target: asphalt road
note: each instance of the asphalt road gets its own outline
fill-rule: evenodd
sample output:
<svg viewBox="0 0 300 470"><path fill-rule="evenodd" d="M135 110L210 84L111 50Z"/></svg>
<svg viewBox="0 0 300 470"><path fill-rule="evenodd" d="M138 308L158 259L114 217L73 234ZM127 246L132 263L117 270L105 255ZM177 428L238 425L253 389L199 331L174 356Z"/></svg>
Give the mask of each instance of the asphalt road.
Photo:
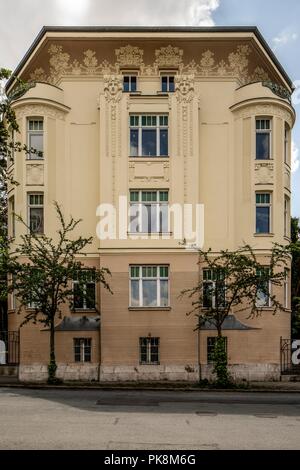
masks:
<svg viewBox="0 0 300 470"><path fill-rule="evenodd" d="M300 393L255 393L144 391L62 390L40 390L0 388L0 449L65 449L150 450L163 449L167 450L266 449L300 449Z"/></svg>

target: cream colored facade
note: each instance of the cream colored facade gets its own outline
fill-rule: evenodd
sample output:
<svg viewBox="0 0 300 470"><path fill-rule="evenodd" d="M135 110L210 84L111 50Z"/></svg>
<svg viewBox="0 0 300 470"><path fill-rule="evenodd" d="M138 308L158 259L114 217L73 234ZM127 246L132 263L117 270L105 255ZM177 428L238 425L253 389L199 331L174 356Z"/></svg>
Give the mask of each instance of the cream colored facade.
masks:
<svg viewBox="0 0 300 470"><path fill-rule="evenodd" d="M184 249L175 236L172 224L168 229L170 237L157 236L152 239L131 239L126 230L122 238L99 240L95 231L100 218L96 210L100 204L111 204L117 211L116 231L119 232L119 198L133 191L168 191L169 204L204 205L204 249L211 248L216 253L222 249L235 249L245 242L251 244L263 258L274 242L283 243L288 241L284 220L291 196L290 132L294 124L295 114L288 97L292 90L290 81L255 29L173 28L89 29L45 28L16 71L20 77L37 81L36 85L14 104L23 143L28 140L28 119L43 119L43 160L31 160L19 155L9 169L20 185L11 189L9 197L14 197L15 212L28 218L28 194L44 194L44 232L55 238L56 220L52 202L58 200L66 214L83 220L76 233L95 238L84 259L88 265L108 267L112 272L111 285L114 295L97 287L96 298L101 314L101 327L88 330L65 330L56 332L58 376L68 379L112 381L125 380L178 380L193 381L210 376L212 366L207 364L207 337L216 336L215 331L195 332L195 317L185 315L190 309L190 300L177 298L182 289L194 286L199 276L196 251ZM235 315L244 328L226 330L229 363L232 375L238 378L255 379L280 378L280 337L290 338L290 312L288 299L286 310L273 317L271 309L267 307L260 318L249 320L247 313ZM168 301L166 307L130 307L130 266L168 266ZM168 156L130 156L130 116L168 116ZM47 378L48 335L37 326L29 325L21 328L20 378L24 380L38 381ZM256 160L256 119L269 119L271 123L271 159ZM256 193L271 194L269 234L256 234ZM159 364L141 364L139 340L159 337ZM75 362L73 338L91 338L91 362ZM123 92L123 76L136 76L137 92ZM175 92L161 92L161 76L174 76ZM96 317L93 309L73 312L66 308L65 317ZM21 320L12 307L9 312L9 330L18 330ZM17 223L16 238L17 243L22 229Z"/></svg>

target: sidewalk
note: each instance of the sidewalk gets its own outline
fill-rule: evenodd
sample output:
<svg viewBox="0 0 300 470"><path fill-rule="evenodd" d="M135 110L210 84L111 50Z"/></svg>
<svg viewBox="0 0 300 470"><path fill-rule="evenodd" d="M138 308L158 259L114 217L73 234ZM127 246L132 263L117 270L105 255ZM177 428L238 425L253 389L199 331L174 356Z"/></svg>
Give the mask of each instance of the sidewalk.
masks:
<svg viewBox="0 0 300 470"><path fill-rule="evenodd" d="M201 387L196 384L176 383L99 383L95 382L91 383L77 382L68 382L58 385L49 385L45 383L20 383L16 377L0 377L0 387L11 388L48 389L67 389L80 390L84 389L115 390L124 390L171 391L184 391L189 392L202 391L209 392L209 391L220 392L285 392L300 393L300 382L252 382L244 386L231 389L222 389L206 387Z"/></svg>

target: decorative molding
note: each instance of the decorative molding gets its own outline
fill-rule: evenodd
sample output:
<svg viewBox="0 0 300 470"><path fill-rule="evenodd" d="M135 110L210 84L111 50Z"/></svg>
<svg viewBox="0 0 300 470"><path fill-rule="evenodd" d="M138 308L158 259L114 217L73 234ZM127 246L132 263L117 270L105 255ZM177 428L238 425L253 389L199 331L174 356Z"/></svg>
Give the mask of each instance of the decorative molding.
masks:
<svg viewBox="0 0 300 470"><path fill-rule="evenodd" d="M144 53L143 49L130 45L115 49L116 63L111 63L105 59L101 63L95 51L90 49L83 51L82 60L72 58L70 54L65 52L62 45L53 44L48 48L49 57L49 73L40 66L31 73L30 78L32 80L48 82L52 84L57 84L63 76L101 76L105 75L118 74L121 67L132 67L139 68L141 75L148 76L158 75L160 68L177 68L180 75L193 75L197 77L231 77L237 80L240 85L261 81L268 82L270 79L266 70L258 66L251 74L249 70L249 57L252 51L249 45L240 44L226 56L220 59L216 59L216 52L209 49L202 52L198 61L193 60L189 63L184 63L184 50L171 45L155 50L153 63L145 64L143 60Z"/></svg>
<svg viewBox="0 0 300 470"><path fill-rule="evenodd" d="M174 47L170 45L166 46L168 47L162 47L159 49L155 51L155 55L156 59L154 63L156 67L168 67L172 68L173 67L177 68L181 66L183 63L183 50L178 48L179 47Z"/></svg>
<svg viewBox="0 0 300 470"><path fill-rule="evenodd" d="M129 162L129 182L150 183L148 182L155 183L169 182L170 178L170 166L169 162L153 162L148 161L144 162Z"/></svg>
<svg viewBox="0 0 300 470"><path fill-rule="evenodd" d="M40 186L44 185L44 165L42 164L27 164L26 167L26 185L31 186Z"/></svg>
<svg viewBox="0 0 300 470"><path fill-rule="evenodd" d="M253 104L243 107L241 110L234 111L236 119L243 119L248 118L254 116L275 116L279 117L288 123L291 128L293 127L293 121L294 121L292 113L285 109L280 105L268 104Z"/></svg>
<svg viewBox="0 0 300 470"><path fill-rule="evenodd" d="M120 101L121 97L122 97L123 83L123 77L120 75L104 75L104 91L105 97L108 102L113 102L114 104Z"/></svg>
<svg viewBox="0 0 300 470"><path fill-rule="evenodd" d="M287 89L280 85L271 81L263 81L262 84L263 86L268 88L276 95L283 99L284 99L288 100L291 105L291 95Z"/></svg>
<svg viewBox="0 0 300 470"><path fill-rule="evenodd" d="M144 51L140 48L129 45L127 45L127 46L116 49L115 52L117 59L117 63L119 67L140 67L145 64L143 62L143 57Z"/></svg>
<svg viewBox="0 0 300 470"><path fill-rule="evenodd" d="M178 75L176 76L175 77L175 91L178 102L187 104L187 103L191 102L194 96L194 75Z"/></svg>
<svg viewBox="0 0 300 470"><path fill-rule="evenodd" d="M274 180L274 163L272 162L261 162L259 163L255 163L255 184L273 184Z"/></svg>
<svg viewBox="0 0 300 470"><path fill-rule="evenodd" d="M17 119L24 117L35 116L46 116L55 119L65 120L65 115L66 113L55 108L49 104L50 105L30 104L23 104L25 105L20 104L19 106L15 108L15 111Z"/></svg>

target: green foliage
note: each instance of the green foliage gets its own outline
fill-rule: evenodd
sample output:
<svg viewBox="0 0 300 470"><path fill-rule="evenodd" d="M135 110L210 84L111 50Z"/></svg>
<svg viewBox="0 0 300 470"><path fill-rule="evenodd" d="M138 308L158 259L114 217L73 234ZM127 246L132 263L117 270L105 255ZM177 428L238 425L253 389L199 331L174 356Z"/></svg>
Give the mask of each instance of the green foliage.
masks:
<svg viewBox="0 0 300 470"><path fill-rule="evenodd" d="M295 218L292 218L291 223L291 235L292 241L291 246L292 258L291 289L292 311L292 334L294 338L300 338L300 228L299 219Z"/></svg>
<svg viewBox="0 0 300 470"><path fill-rule="evenodd" d="M30 232L29 227L20 219L29 233L21 236L21 241L14 251L9 253L6 258L6 270L10 276L8 292L14 292L17 303L17 312L25 315L21 326L29 322L40 323L50 331L50 343L49 380L54 380L56 368L55 357L55 321L61 317L61 307L67 303L71 309L73 305L73 292L72 281L76 278L80 279L79 284L84 283L84 276L79 274L86 271L86 266L78 259L78 255L84 256L83 249L92 242L92 237L88 238L79 237L73 239L73 232L81 221L71 218L66 222L59 204L54 203L59 225L55 241L45 235L39 235ZM109 270L105 268L89 268L92 272L95 283L100 283L111 292L106 276L110 274ZM28 310L29 303L33 308Z"/></svg>
<svg viewBox="0 0 300 470"><path fill-rule="evenodd" d="M216 380L216 386L222 388L226 388L230 383L227 365L226 339L222 337L217 337L215 342L213 354L213 362L214 366L213 373L216 374L217 379Z"/></svg>
<svg viewBox="0 0 300 470"><path fill-rule="evenodd" d="M269 291L269 285L282 287L285 279L285 267L289 265L290 259L290 248L275 244L263 264L259 262L254 250L247 244L235 251L223 250L218 254L214 254L211 249L205 251L199 250L200 279L198 283L194 288L183 290L180 295L187 295L191 300L192 308L186 315L195 314L197 318L197 329L201 329L207 323L217 329L219 339L222 337L222 329L225 319L231 314L246 311L250 312L248 318L253 318L261 314L265 306L258 304L258 294L268 298L274 315L279 310L283 310L283 306L276 296L274 288ZM217 384L222 387L230 383L227 367L227 360L222 339L216 342L216 348L214 354L214 371L217 376ZM206 288L209 281L209 290ZM209 276L204 273L210 272Z"/></svg>

